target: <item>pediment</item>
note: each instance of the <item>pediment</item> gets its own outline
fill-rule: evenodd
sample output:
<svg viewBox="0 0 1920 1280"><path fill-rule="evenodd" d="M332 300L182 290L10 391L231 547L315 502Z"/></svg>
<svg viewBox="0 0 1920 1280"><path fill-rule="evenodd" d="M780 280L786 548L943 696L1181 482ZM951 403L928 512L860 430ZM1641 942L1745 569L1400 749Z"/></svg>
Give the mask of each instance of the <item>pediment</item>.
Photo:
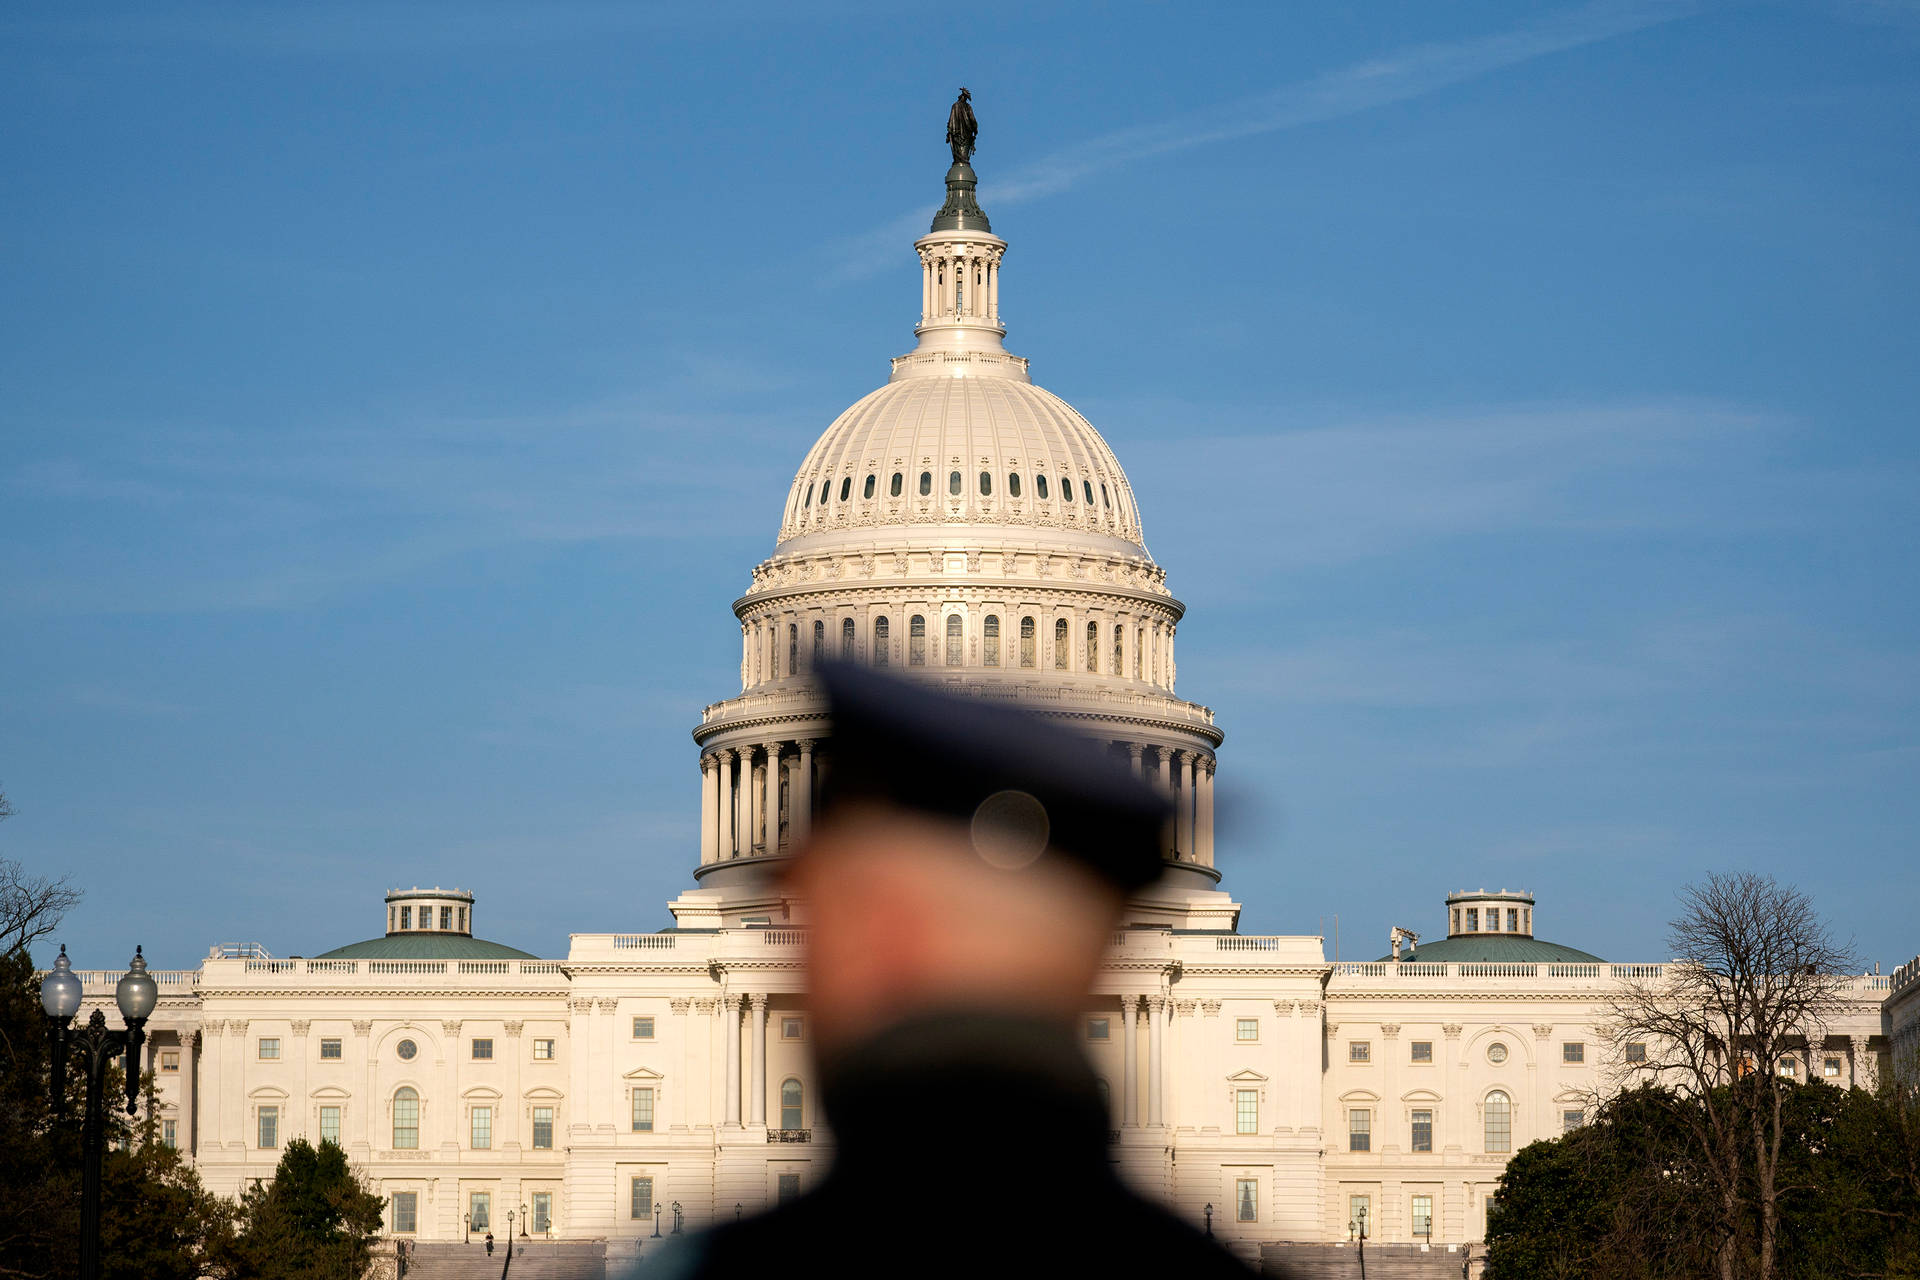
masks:
<svg viewBox="0 0 1920 1280"><path fill-rule="evenodd" d="M635 1069L625 1074L622 1078L627 1080L644 1082L659 1081L664 1079L663 1074L643 1066Z"/></svg>
<svg viewBox="0 0 1920 1280"><path fill-rule="evenodd" d="M1589 1095L1579 1090L1567 1089L1554 1095L1553 1100L1556 1104L1588 1103Z"/></svg>
<svg viewBox="0 0 1920 1280"><path fill-rule="evenodd" d="M461 1093L461 1098L471 1100L498 1100L502 1096L499 1091L487 1086L482 1085L471 1087Z"/></svg>
<svg viewBox="0 0 1920 1280"><path fill-rule="evenodd" d="M1401 1101L1409 1103L1429 1103L1436 1104L1441 1101L1441 1095L1431 1090L1425 1089L1416 1089L1401 1095Z"/></svg>
<svg viewBox="0 0 1920 1280"><path fill-rule="evenodd" d="M537 1100L558 1100L563 1098L564 1094L559 1090L546 1085L526 1091L523 1096L528 1099Z"/></svg>
<svg viewBox="0 0 1920 1280"><path fill-rule="evenodd" d="M256 1087L245 1096L256 1099L286 1099L289 1095L286 1090L270 1085Z"/></svg>
<svg viewBox="0 0 1920 1280"><path fill-rule="evenodd" d="M1376 1103L1380 1101L1379 1095L1367 1090L1353 1090L1341 1095L1339 1100L1348 1103L1357 1102Z"/></svg>
<svg viewBox="0 0 1920 1280"><path fill-rule="evenodd" d="M346 1099L351 1097L350 1091L337 1086L327 1086L310 1091L310 1097L325 1100Z"/></svg>
<svg viewBox="0 0 1920 1280"><path fill-rule="evenodd" d="M1233 1083L1242 1084L1249 1084L1256 1083L1263 1084L1268 1081L1268 1077L1250 1069L1246 1069L1228 1076L1228 1080Z"/></svg>

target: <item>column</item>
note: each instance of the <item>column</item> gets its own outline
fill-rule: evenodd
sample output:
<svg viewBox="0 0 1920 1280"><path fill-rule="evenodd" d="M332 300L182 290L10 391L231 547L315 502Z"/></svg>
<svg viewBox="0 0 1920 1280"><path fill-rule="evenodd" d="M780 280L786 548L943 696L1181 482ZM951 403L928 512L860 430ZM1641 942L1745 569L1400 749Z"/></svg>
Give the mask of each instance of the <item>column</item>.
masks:
<svg viewBox="0 0 1920 1280"><path fill-rule="evenodd" d="M1170 801L1175 799L1173 788L1172 765L1173 749L1164 747L1156 748L1158 762L1156 779L1159 795ZM1163 857L1174 856L1177 833L1177 810L1164 825L1160 839L1160 849Z"/></svg>
<svg viewBox="0 0 1920 1280"><path fill-rule="evenodd" d="M1849 1036L1851 1085L1856 1088L1871 1089L1875 1087L1875 1070L1869 1047L1869 1036Z"/></svg>
<svg viewBox="0 0 1920 1280"><path fill-rule="evenodd" d="M1197 813L1195 752L1183 751L1181 755L1181 779L1177 815L1178 830L1177 849L1179 855L1191 861L1198 861L1196 838Z"/></svg>
<svg viewBox="0 0 1920 1280"><path fill-rule="evenodd" d="M1138 1123L1136 1024L1140 1000L1134 996L1121 996L1123 1035L1123 1100L1122 1125L1129 1128L1136 1127Z"/></svg>
<svg viewBox="0 0 1920 1280"><path fill-rule="evenodd" d="M750 1061L751 1083L749 1122L755 1126L764 1126L766 1122L767 1009L768 997L764 992L750 995L752 1040Z"/></svg>
<svg viewBox="0 0 1920 1280"><path fill-rule="evenodd" d="M199 1085L198 1076L199 1065L200 1033L194 1028L181 1033L181 1096L180 1111L181 1127L178 1137L181 1153L190 1158L197 1154Z"/></svg>
<svg viewBox="0 0 1920 1280"><path fill-rule="evenodd" d="M287 1110L293 1113L285 1117L288 1126L285 1141L294 1136L318 1136L312 1131L317 1127L318 1117L310 1105L308 1073L309 1068L308 1037L311 1027L310 1020L301 1019L290 1021L292 1055L295 1062L294 1086ZM150 1048L153 1042L150 1036L148 1043Z"/></svg>
<svg viewBox="0 0 1920 1280"><path fill-rule="evenodd" d="M794 815L792 832L794 844L804 839L810 831L813 788L813 764L812 755L815 744L814 739L803 739L798 742L799 756L798 770L792 784L793 790L791 805Z"/></svg>
<svg viewBox="0 0 1920 1280"><path fill-rule="evenodd" d="M1143 777L1143 768L1142 759L1145 748L1139 744L1128 744L1128 751L1130 759L1132 774L1137 780Z"/></svg>
<svg viewBox="0 0 1920 1280"><path fill-rule="evenodd" d="M374 1096L374 1062L370 1044L371 1020L352 1021L355 1059L360 1072L360 1088L355 1099L348 1104L353 1117L350 1129L358 1146L370 1149L375 1117L384 1115L384 1100Z"/></svg>
<svg viewBox="0 0 1920 1280"><path fill-rule="evenodd" d="M923 257L923 285L922 318L923 323L931 317L932 287L932 280L933 276L931 264Z"/></svg>
<svg viewBox="0 0 1920 1280"><path fill-rule="evenodd" d="M781 744L776 741L765 744L765 851L768 856L778 855L780 848Z"/></svg>
<svg viewBox="0 0 1920 1280"><path fill-rule="evenodd" d="M715 753L718 764L718 782L716 798L716 815L718 830L717 858L724 860L736 856L733 826L734 766L735 752L723 749Z"/></svg>
<svg viewBox="0 0 1920 1280"><path fill-rule="evenodd" d="M700 759L701 779L701 844L700 861L703 866L718 859L718 824L715 795L718 784L716 762L712 755L703 753Z"/></svg>
<svg viewBox="0 0 1920 1280"><path fill-rule="evenodd" d="M724 1039L726 1095L722 1123L727 1126L738 1126L740 1122L740 1054L739 995L728 992L720 997L720 1022Z"/></svg>
<svg viewBox="0 0 1920 1280"><path fill-rule="evenodd" d="M521 1077L523 1059L521 1037L524 1030L524 1021L515 1020L504 1022L508 1063L506 1096L500 1100L497 1120L502 1132L497 1139L514 1155L531 1144L531 1118L525 1107Z"/></svg>
<svg viewBox="0 0 1920 1280"><path fill-rule="evenodd" d="M1214 792L1213 783L1216 761L1214 757L1208 755L1201 763L1197 798L1199 806L1196 839L1198 857L1201 864L1210 867L1214 865Z"/></svg>
<svg viewBox="0 0 1920 1280"><path fill-rule="evenodd" d="M1169 797L1173 796L1172 767L1173 749L1164 747L1156 748L1158 763L1157 785L1162 795Z"/></svg>
<svg viewBox="0 0 1920 1280"><path fill-rule="evenodd" d="M1147 998L1149 1023L1148 1100L1148 1125L1157 1126L1164 1124L1163 1093L1164 1025L1162 1015L1170 1003L1164 996L1154 995Z"/></svg>
<svg viewBox="0 0 1920 1280"><path fill-rule="evenodd" d="M739 763L736 782L735 809L735 834L738 857L752 857L753 835L753 748L743 747L738 750Z"/></svg>
<svg viewBox="0 0 1920 1280"><path fill-rule="evenodd" d="M990 297L990 316L997 323L999 319L998 297L999 289L999 262L997 258L989 265Z"/></svg>

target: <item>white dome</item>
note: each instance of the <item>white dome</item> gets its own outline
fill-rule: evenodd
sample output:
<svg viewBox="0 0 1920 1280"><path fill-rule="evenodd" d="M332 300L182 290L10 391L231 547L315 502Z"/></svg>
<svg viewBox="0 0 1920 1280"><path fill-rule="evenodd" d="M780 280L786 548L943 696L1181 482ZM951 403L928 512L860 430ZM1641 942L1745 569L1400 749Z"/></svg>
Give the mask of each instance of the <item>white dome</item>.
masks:
<svg viewBox="0 0 1920 1280"><path fill-rule="evenodd" d="M852 536L863 543L885 529L964 525L1010 526L1067 532L1078 546L1133 555L1146 555L1135 498L1115 455L1091 424L1063 400L1026 380L1024 359L980 353L901 357L893 380L844 411L812 447L793 481L780 532L780 551L808 550Z"/></svg>

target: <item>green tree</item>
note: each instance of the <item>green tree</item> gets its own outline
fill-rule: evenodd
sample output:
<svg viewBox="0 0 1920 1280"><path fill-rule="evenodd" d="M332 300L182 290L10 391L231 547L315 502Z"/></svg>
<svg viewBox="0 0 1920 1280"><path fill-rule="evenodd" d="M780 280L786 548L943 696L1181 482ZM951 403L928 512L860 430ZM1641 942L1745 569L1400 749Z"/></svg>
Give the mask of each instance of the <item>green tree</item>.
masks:
<svg viewBox="0 0 1920 1280"><path fill-rule="evenodd" d="M272 1182L248 1189L239 1206L239 1233L223 1245L215 1262L232 1280L357 1280L369 1271L374 1240L381 1230L385 1203L350 1166L342 1148L328 1140L316 1147L297 1137L286 1146Z"/></svg>

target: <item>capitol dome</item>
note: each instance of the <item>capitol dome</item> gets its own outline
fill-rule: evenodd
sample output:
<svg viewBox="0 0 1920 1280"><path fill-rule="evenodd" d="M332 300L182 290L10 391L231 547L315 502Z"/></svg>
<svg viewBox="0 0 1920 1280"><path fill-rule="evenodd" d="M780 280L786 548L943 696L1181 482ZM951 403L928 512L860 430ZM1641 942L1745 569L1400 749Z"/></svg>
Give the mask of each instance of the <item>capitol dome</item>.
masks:
<svg viewBox="0 0 1920 1280"><path fill-rule="evenodd" d="M1231 929L1238 915L1213 868L1213 774L1221 734L1210 710L1176 695L1175 632L1185 612L1146 548L1138 503L1116 455L1090 423L1061 398L1033 384L1028 360L1006 351L1000 306L1001 266L1007 248L977 204L971 165L956 162L946 175L947 202L917 242L922 303L914 350L892 358L887 381L840 414L805 452L787 493L775 545L734 605L741 636L740 694L706 707L693 735L702 752L701 888L674 906L681 925L776 924L793 917L764 871L806 836L831 724L809 672L822 660L856 662L939 683L952 696L990 698L1037 709L1088 739L1088 750L1112 753L1167 794L1177 815L1162 838L1167 878L1133 910L1129 923Z"/></svg>

